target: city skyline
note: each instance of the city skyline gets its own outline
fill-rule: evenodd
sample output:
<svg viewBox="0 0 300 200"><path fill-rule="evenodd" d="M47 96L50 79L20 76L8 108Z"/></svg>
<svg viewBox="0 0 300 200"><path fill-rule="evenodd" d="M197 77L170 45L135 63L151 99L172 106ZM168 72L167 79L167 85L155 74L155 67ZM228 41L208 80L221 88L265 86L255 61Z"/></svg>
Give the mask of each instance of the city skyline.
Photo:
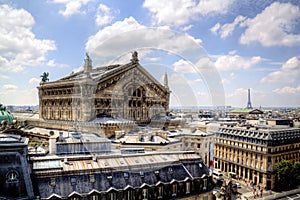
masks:
<svg viewBox="0 0 300 200"><path fill-rule="evenodd" d="M223 104L238 107L247 107L247 90L251 87L251 99L253 107L269 107L284 106L299 107L300 89L300 82L298 78L300 74L300 3L296 1L243 1L226 0L221 3L215 0L185 1L132 1L127 4L121 1L66 0L38 1L16 1L0 0L0 7L0 71L1 94L0 103L7 105L38 105L37 87L41 80L40 75L44 72L50 72L49 81L55 81L81 69L87 51L93 61L93 66L97 67L109 64L130 62L131 52L137 49L139 56L140 64L163 84L163 74L168 73L169 86L172 91L170 106L206 106ZM220 93L224 87L224 101L216 101L214 93ZM195 50L195 44L199 47ZM208 67L208 71L202 67Z"/></svg>

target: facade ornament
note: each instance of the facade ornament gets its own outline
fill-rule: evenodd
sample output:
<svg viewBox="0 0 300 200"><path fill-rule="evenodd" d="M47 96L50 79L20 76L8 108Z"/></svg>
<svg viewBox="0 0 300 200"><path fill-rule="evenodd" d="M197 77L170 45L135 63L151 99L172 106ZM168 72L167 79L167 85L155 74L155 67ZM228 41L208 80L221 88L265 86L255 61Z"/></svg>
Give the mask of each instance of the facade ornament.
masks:
<svg viewBox="0 0 300 200"><path fill-rule="evenodd" d="M47 72L43 72L43 73L40 77L42 78L41 82L44 83L49 81L49 77L48 79L49 75L49 73Z"/></svg>
<svg viewBox="0 0 300 200"><path fill-rule="evenodd" d="M84 72L85 74L89 74L92 70L92 61L87 52L86 53L86 57L84 61Z"/></svg>
<svg viewBox="0 0 300 200"><path fill-rule="evenodd" d="M139 62L138 57L138 53L139 52L135 51L132 53L132 57L131 61L133 64L137 64Z"/></svg>
<svg viewBox="0 0 300 200"><path fill-rule="evenodd" d="M164 80L164 84L165 88L169 89L167 88L169 88L168 83L168 79L167 72L165 72Z"/></svg>

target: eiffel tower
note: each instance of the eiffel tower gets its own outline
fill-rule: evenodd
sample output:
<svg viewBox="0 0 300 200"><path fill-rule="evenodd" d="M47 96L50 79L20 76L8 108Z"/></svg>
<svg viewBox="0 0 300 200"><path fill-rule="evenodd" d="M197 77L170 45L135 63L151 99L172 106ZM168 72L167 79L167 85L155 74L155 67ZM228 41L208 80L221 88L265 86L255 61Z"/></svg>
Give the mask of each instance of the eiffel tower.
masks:
<svg viewBox="0 0 300 200"><path fill-rule="evenodd" d="M248 89L248 100L247 107L245 108L249 109L253 109L250 98L250 89Z"/></svg>

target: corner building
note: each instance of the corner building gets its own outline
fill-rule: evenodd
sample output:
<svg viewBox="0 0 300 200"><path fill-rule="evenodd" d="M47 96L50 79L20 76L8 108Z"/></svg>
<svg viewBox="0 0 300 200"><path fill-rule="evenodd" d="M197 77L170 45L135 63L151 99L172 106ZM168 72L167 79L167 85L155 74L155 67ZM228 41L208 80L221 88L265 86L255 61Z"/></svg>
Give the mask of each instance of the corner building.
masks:
<svg viewBox="0 0 300 200"><path fill-rule="evenodd" d="M234 172L241 178L248 181L252 181L256 185L263 185L267 190L274 189L276 182L275 165L282 160L291 160L292 162L296 162L300 161L300 154L299 150L300 146L300 128L258 128L236 127L223 127L220 127L216 135L216 140L214 148L214 167L220 169L224 172Z"/></svg>
<svg viewBox="0 0 300 200"><path fill-rule="evenodd" d="M70 75L53 82L42 82L38 88L39 92L40 118L46 120L83 121L90 121L100 116L110 116L118 118L122 118L139 122L147 122L153 116L166 113L169 109L169 98L170 94L166 75L164 85L161 84L142 67L139 63L137 52L134 52L130 63L119 65L112 65L94 68L92 66L92 61L87 53L84 65L84 70L76 73L71 73Z"/></svg>

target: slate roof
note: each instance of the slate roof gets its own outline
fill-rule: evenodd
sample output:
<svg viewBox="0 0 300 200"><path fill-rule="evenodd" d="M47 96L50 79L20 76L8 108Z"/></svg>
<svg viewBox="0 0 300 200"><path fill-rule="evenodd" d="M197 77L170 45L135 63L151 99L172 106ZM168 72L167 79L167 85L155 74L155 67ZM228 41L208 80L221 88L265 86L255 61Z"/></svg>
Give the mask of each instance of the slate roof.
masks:
<svg viewBox="0 0 300 200"><path fill-rule="evenodd" d="M70 160L68 164L62 162L62 169L59 171L44 170L42 171L36 168L33 169L34 181L37 185L36 188L41 198L49 198L55 194L63 197L67 197L73 192L80 194L88 194L94 191L102 192L106 192L112 189L119 190L124 190L127 188L140 188L148 186L154 186L160 184L169 184L175 181L180 182L186 181L187 179L201 178L209 176L209 171L199 156L191 152L187 153L171 153L127 155L127 156L122 155L99 158L97 158L97 162L92 164L90 169L84 164L88 161L79 159L75 161ZM55 178L55 188L50 185L51 178ZM94 176L95 183L90 181L90 175ZM72 168L66 167L66 165L70 165L71 162L73 166ZM90 160L89 162L95 162Z"/></svg>

